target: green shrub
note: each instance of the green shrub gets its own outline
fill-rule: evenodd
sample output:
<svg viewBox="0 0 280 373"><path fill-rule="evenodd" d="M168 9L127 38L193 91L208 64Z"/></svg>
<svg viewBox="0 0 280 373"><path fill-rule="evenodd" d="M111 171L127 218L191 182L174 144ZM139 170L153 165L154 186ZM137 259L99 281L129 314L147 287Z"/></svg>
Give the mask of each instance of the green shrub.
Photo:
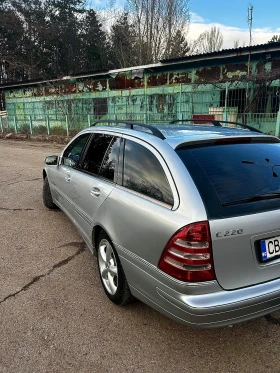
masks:
<svg viewBox="0 0 280 373"><path fill-rule="evenodd" d="M51 126L50 129L50 135L53 135L66 136L67 132L65 127L63 126Z"/></svg>
<svg viewBox="0 0 280 373"><path fill-rule="evenodd" d="M44 125L40 125L33 127L33 134L44 135L48 134L47 133L47 127Z"/></svg>
<svg viewBox="0 0 280 373"><path fill-rule="evenodd" d="M30 134L30 128L29 124L25 123L22 124L17 127L17 132L19 133L26 134ZM14 133L14 128L13 131Z"/></svg>

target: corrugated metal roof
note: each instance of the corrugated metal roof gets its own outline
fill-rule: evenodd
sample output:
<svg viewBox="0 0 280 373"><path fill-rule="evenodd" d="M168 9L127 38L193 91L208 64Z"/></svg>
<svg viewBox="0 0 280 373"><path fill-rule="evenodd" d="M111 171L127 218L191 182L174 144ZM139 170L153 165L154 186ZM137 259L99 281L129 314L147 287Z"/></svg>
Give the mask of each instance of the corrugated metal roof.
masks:
<svg viewBox="0 0 280 373"><path fill-rule="evenodd" d="M220 51L217 51L209 53L205 53L196 55L192 55L180 57L176 57L167 59L163 59L159 61L164 64L172 62L186 61L194 59L205 59L205 57L218 57L230 54L234 56L238 56L242 55L247 54L250 52L254 54L255 53L266 51L264 52L270 52L279 50L280 52L280 42L271 42L273 43L259 44L259 45L240 47L236 48L224 49Z"/></svg>
<svg viewBox="0 0 280 373"><path fill-rule="evenodd" d="M58 82L68 80L68 81L86 78L97 78L105 75L115 77L120 73L138 71L142 70L151 71L164 68L168 66L179 66L185 63L202 61L208 60L212 60L216 58L230 58L248 55L250 51L252 55L260 53L280 52L280 42L269 43L257 45L230 49L226 49L216 52L193 55L162 60L158 63L140 66L135 66L119 69L98 71L90 73L80 73L72 76L52 79L40 79L0 84L0 89L43 84L50 82Z"/></svg>

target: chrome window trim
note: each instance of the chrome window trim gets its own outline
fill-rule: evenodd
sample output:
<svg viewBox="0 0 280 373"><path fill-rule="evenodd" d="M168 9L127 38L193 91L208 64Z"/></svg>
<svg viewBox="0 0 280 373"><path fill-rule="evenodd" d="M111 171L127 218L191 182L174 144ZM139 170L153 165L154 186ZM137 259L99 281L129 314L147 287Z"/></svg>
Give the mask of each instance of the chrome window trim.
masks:
<svg viewBox="0 0 280 373"><path fill-rule="evenodd" d="M83 149L83 152L86 149L91 137L92 133L91 131L86 131L84 132L80 132L73 137L67 144L62 151L59 157L58 163L57 166L64 165L63 163L63 159L69 157L64 157L64 154L70 145L79 137L85 134L89 134L90 135ZM71 169L75 169L73 167L67 166L70 167Z"/></svg>
<svg viewBox="0 0 280 373"><path fill-rule="evenodd" d="M173 206L160 201L156 199L154 199L146 195L135 191L131 189L117 184L116 187L116 188L127 191L128 192L135 195L145 199L149 201L157 204L170 210L174 209L173 208Z"/></svg>
<svg viewBox="0 0 280 373"><path fill-rule="evenodd" d="M117 183L116 178L116 174L118 173L119 165L119 160L117 163L117 168L114 176L114 180L113 181L108 179L104 177L90 172L81 168L74 168L68 165L64 165L62 162L64 153L70 144L77 138L79 134L78 134L71 140L63 150L61 154L60 159L59 165L62 167L67 167L67 170L80 172L88 175L97 179L107 182L107 183L115 185ZM79 135L81 135L85 133L89 133L89 134L93 135L96 133L108 135L112 136L112 139L109 145L109 147L114 137L118 137L121 141L123 135L117 132L109 132L102 130L92 131L92 129L89 130L84 132ZM89 146L92 140L90 138L86 146L85 152L87 152ZM104 159L104 158L103 158L101 166L101 168L103 163ZM107 152L108 148L107 148L106 152L104 155L105 158L105 156ZM83 157L83 159L85 154L84 152ZM121 149L121 145L119 149L120 150Z"/></svg>
<svg viewBox="0 0 280 373"><path fill-rule="evenodd" d="M112 185L116 185L116 182L105 178L99 175L91 173L85 170L76 168L71 168L69 167L69 169L76 172L80 172L80 173L88 175L88 176L98 180L102 180L100 181L105 182ZM63 165L63 167L68 167L68 166Z"/></svg>

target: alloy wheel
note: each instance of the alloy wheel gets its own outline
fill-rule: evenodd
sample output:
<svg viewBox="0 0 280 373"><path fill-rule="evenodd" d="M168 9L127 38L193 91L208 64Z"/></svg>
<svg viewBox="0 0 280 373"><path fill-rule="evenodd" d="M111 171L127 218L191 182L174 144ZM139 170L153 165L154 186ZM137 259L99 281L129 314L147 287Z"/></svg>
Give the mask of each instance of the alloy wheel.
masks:
<svg viewBox="0 0 280 373"><path fill-rule="evenodd" d="M98 263L102 281L105 287L109 294L113 295L117 292L118 286L118 269L117 264L116 257L112 248L111 244L106 239L102 239L99 244L98 257Z"/></svg>

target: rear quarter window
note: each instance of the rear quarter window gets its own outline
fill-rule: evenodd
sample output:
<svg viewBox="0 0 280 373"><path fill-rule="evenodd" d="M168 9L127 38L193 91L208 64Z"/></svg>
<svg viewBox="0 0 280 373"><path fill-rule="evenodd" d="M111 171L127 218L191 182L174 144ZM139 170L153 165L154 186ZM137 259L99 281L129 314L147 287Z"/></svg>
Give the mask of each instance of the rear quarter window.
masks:
<svg viewBox="0 0 280 373"><path fill-rule="evenodd" d="M125 146L123 172L123 186L138 193L172 206L174 203L173 195L168 180L162 167L156 156L143 146L132 141L126 139Z"/></svg>

